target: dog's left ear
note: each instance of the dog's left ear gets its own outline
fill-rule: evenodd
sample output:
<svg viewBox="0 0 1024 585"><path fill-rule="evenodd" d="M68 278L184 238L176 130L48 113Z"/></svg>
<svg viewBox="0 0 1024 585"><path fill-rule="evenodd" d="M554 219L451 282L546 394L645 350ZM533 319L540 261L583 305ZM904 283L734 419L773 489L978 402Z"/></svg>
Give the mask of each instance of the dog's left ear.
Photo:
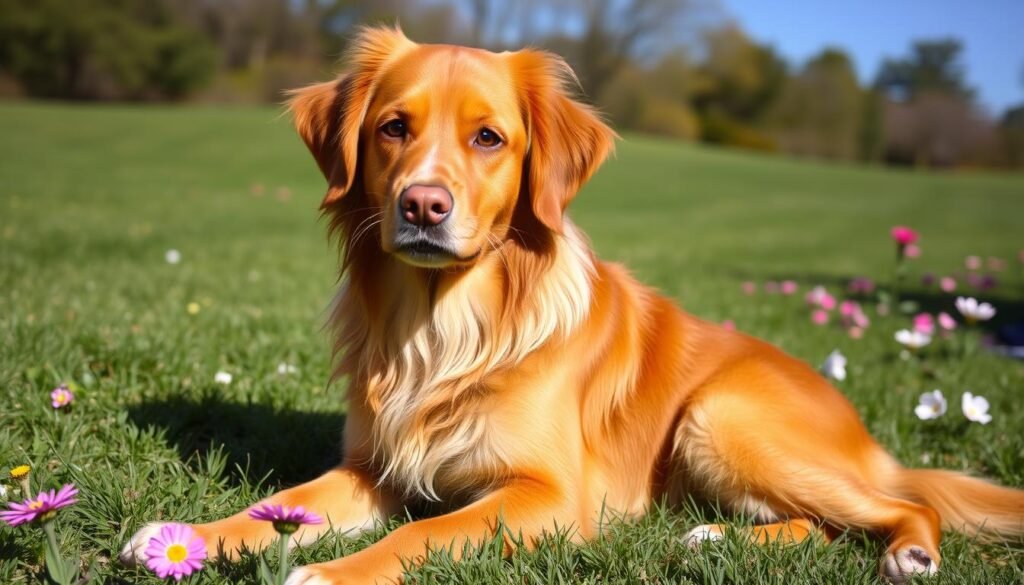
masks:
<svg viewBox="0 0 1024 585"><path fill-rule="evenodd" d="M311 85L291 92L288 107L292 112L295 127L313 155L321 171L328 180L328 190L320 207L325 208L340 199L352 189L358 173L359 139L360 131L377 79L386 65L414 46L398 28L363 28L354 41L348 56L350 71L333 81Z"/></svg>
<svg viewBox="0 0 1024 585"><path fill-rule="evenodd" d="M562 232L562 214L581 187L601 165L614 148L615 132L602 121L593 108L578 102L571 97L571 87L577 80L569 65L559 57L542 51L523 50L511 54L513 75L517 78L521 93L521 106L529 137L527 180L534 215L542 223L554 232Z"/></svg>

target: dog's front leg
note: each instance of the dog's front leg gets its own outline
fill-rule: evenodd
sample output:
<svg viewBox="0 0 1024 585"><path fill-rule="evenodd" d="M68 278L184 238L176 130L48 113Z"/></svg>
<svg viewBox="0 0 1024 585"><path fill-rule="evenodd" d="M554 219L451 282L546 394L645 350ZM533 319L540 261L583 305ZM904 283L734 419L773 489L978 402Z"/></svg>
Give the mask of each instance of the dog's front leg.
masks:
<svg viewBox="0 0 1024 585"><path fill-rule="evenodd" d="M298 568L291 573L286 585L370 585L378 583L394 583L401 580L404 563L421 564L429 550L447 549L458 559L466 544L478 545L494 537L499 527L499 517L512 535L520 535L528 546L545 530L552 531L556 527L578 526L577 508L565 495L567 491L545 482L528 479L517 479L468 506L448 514L407 524L398 528L380 541L362 551L334 561ZM506 536L506 550L510 550L514 543Z"/></svg>
<svg viewBox="0 0 1024 585"><path fill-rule="evenodd" d="M259 503L278 504L290 507L302 506L324 518L325 523L303 527L295 534L294 543L311 543L328 530L355 531L372 527L375 521L385 519L400 511L398 501L376 487L372 478L362 470L343 466L332 470L314 480L277 493ZM222 520L191 526L205 540L210 558L220 555L232 558L242 549L257 551L264 549L278 537L270 522L254 520L248 517L248 509ZM165 523L150 523L138 531L129 541L119 555L122 562L131 566L146 562L145 551L149 541Z"/></svg>

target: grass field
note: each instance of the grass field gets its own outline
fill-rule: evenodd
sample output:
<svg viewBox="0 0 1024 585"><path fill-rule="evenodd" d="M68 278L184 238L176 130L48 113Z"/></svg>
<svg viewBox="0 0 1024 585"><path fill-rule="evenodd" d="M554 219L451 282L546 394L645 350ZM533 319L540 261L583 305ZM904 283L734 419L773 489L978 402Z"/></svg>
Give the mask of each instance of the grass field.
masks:
<svg viewBox="0 0 1024 585"><path fill-rule="evenodd" d="M112 557L130 534L148 520L208 521L237 511L278 487L311 478L338 460L344 385L326 386L329 342L319 328L335 284L335 259L315 210L325 187L312 160L280 113L271 109L89 107L5 104L0 111L0 472L30 462L35 489L75 482L82 500L57 518L62 550L92 564L96 582L157 582L149 572L121 568ZM895 265L889 227L906 223L921 232L923 255L910 266L908 282L917 283L922 272L960 276L968 253L1006 259L998 287L979 294L1000 309L992 327L1024 316L1024 279L1016 259L1024 244L1024 176L938 175L821 165L726 152L628 136L618 153L575 201L571 212L603 257L628 263L636 275L708 320L727 320L817 366L834 347L848 355L850 376L837 385L859 409L873 434L906 464L963 470L1024 487L1024 366L977 349L979 330L935 340L920 360L902 360L892 333L911 324L908 316L868 314L873 320L863 339L851 339L841 327L812 325L802 294L819 283L838 295L849 278L862 275L887 283ZM857 533L834 545L756 548L731 540L692 552L676 538L702 519L698 510L657 510L641 521L612 523L607 539L576 547L557 537L537 552L502 560L498 549L486 548L458 567L441 557L414 573L422 583L876 583L880 544ZM1024 583L1024 549L1019 545L981 545L964 536L946 535L939 583ZM30 583L42 579L42 532L34 527L0 527L0 583ZM298 563L326 560L373 542L386 528L356 539L336 535L298 553ZM237 565L216 564L190 580L194 583L254 583L258 559L249 556ZM949 399L950 411L938 421L920 421L912 413L920 393L939 387ZM959 396L965 389L989 398L993 421L984 426L966 421L959 411ZM954 312L952 295L914 284L908 295L929 311ZM742 293L741 282L796 280L801 290L796 296ZM48 392L64 380L79 386L70 411L53 411ZM234 375L228 386L213 381L218 370ZM166 263L167 249L180 250L181 263ZM294 365L298 372L278 374L281 362ZM5 481L10 500L19 495L14 483Z"/></svg>

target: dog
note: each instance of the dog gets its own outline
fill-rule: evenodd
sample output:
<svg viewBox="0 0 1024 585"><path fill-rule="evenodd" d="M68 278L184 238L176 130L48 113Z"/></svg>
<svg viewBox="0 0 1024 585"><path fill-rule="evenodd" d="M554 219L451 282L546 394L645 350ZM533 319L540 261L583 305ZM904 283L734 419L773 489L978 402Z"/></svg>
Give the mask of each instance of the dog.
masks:
<svg viewBox="0 0 1024 585"><path fill-rule="evenodd" d="M310 543L329 530L359 532L410 507L430 507L437 515L403 524L372 546L343 558L292 570L288 584L369 584L402 580L403 563L421 563L428 551L445 548L453 554L496 537L529 545L558 527L573 527L576 540L596 537L603 511L636 518L657 502L699 498L755 518L759 525L736 529L755 542L794 542L856 528L888 538L879 571L893 583L938 571L941 527L1004 538L1024 532L1024 493L950 471L905 468L872 439L849 402L814 370L764 342L698 319L634 280L622 266L598 260L564 210L613 149L616 136L594 110L573 98L573 72L561 58L538 50L497 53L456 46L415 44L394 28L368 28L355 41L347 74L294 92L289 105L297 129L329 184L322 208L341 244L341 286L330 311L337 377L349 380L342 464L321 477L271 496L266 503L305 507L330 520L297 532L295 543ZM242 548L259 551L277 537L269 523L250 519L245 512L194 527L213 555L235 556ZM120 556L127 563L143 561L146 543L161 525L149 524L132 537ZM723 527L706 524L679 536L691 544L723 537Z"/></svg>

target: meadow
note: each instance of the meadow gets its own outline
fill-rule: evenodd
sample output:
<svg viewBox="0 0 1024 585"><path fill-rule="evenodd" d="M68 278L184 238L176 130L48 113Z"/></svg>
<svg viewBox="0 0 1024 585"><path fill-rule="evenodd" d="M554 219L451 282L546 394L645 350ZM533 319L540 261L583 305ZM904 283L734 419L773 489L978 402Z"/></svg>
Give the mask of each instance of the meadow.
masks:
<svg viewBox="0 0 1024 585"><path fill-rule="evenodd" d="M61 550L80 559L99 583L157 583L151 572L121 567L114 556L129 536L147 520L207 521L238 511L272 490L314 477L338 460L345 384L327 385L330 343L320 328L336 283L336 255L316 211L325 183L280 110L3 104L0 108L0 467L7 500L22 499L7 470L30 463L33 489L78 485L81 501L58 514ZM1024 176L962 172L934 174L840 166L737 153L627 135L616 155L575 200L570 212L602 257L626 263L637 276L709 321L727 321L817 367L834 348L848 357L848 376L835 384L855 405L873 434L906 465L949 467L1024 488L1024 364L987 352L981 337L1024 316ZM734 539L692 550L678 540L693 525L710 520L705 509L655 510L643 520L610 522L606 538L580 546L556 535L537 551L502 559L500 547L485 547L457 566L441 554L409 575L419 583L878 583L879 540L851 532L838 543L756 548ZM803 295L818 284L842 300L851 279L866 276L886 289L894 277L895 251L889 228L902 223L920 232L921 257L908 261L903 294L919 311L955 313L955 294L976 296L996 305L995 320L936 339L917 356L905 360L893 334L912 322L897 306L887 315L878 314L874 295L859 299L871 322L860 339L851 337L834 310L827 325L815 325ZM1024 548L1020 543L983 544L966 535L947 534L943 544L944 565L934 583L1024 583ZM35 583L43 578L42 530L0 525L0 583ZM295 553L296 563L323 561L368 545L387 531L384 526L357 539L335 534ZM258 559L250 554L237 564L212 563L189 583L256 583ZM913 414L920 394L940 388L950 402L945 416L925 422ZM971 423L959 411L964 390L985 396L991 404L991 423ZM74 388L75 402L58 410L51 406L50 391L63 382ZM926 273L957 278L957 293L921 283ZM770 292L787 279L797 284L796 295ZM995 286L971 287L990 266ZM969 254L984 260L978 272L964 268ZM180 261L167 262L168 250L178 250Z"/></svg>

